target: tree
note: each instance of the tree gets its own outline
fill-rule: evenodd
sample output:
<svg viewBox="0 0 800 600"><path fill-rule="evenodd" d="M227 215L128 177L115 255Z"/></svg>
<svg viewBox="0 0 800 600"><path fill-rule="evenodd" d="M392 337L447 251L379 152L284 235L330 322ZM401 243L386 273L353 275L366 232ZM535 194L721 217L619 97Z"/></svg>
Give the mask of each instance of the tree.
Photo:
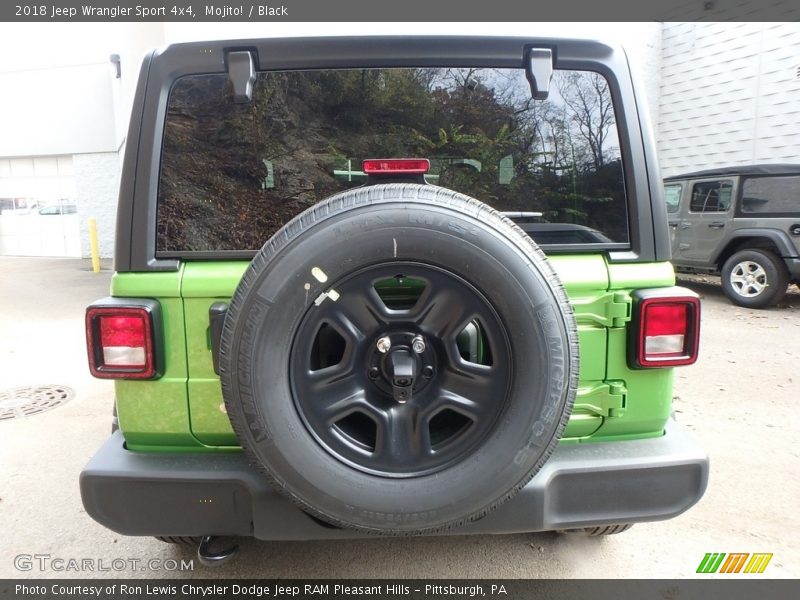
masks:
<svg viewBox="0 0 800 600"><path fill-rule="evenodd" d="M592 163L595 171L599 170L606 162L605 147L611 127L615 124L615 119L610 91L604 77L597 73L574 72L559 75L559 90L566 106L571 120L577 127L578 133L588 144L592 157Z"/></svg>

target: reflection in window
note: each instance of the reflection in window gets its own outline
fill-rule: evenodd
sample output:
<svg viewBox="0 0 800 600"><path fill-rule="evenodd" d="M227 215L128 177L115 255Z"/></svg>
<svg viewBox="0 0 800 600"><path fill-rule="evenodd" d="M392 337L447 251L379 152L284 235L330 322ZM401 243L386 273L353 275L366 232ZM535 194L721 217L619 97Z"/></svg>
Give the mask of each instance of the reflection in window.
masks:
<svg viewBox="0 0 800 600"><path fill-rule="evenodd" d="M610 92L604 77L593 72L557 71L548 101L534 101L523 70L479 68L399 68L270 72L258 73L251 103L234 104L226 74L187 76L174 83L168 105L158 197L158 251L167 252L256 249L297 214L334 193L366 183L360 162L367 158L421 157L432 162L426 182L469 194L502 211L537 212L541 223L565 224L571 227L538 228L543 243L552 238L567 243L628 243L627 215L619 143ZM529 228L530 235L537 240L537 228Z"/></svg>

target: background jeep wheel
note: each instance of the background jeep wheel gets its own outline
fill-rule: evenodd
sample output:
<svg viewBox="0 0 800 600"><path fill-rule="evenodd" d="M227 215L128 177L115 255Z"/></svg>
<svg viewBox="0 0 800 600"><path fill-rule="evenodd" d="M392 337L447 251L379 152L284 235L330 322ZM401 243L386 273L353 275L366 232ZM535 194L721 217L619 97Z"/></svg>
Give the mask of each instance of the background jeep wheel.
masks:
<svg viewBox="0 0 800 600"><path fill-rule="evenodd" d="M575 534L583 534L592 537L598 537L622 533L629 530L634 525L631 523L627 523L625 524L619 524L602 526L581 528L565 530L560 531L560 533Z"/></svg>
<svg viewBox="0 0 800 600"><path fill-rule="evenodd" d="M310 514L334 525L383 534L411 534L443 530L479 518L515 494L540 469L553 450L568 419L576 391L578 367L576 326L567 296L541 251L520 229L486 205L452 191L425 185L396 184L365 187L339 194L296 217L261 249L244 275L227 312L221 341L220 374L228 415L245 452L279 489Z"/></svg>
<svg viewBox="0 0 800 600"><path fill-rule="evenodd" d="M201 537L189 536L155 536L155 540L156 539L162 542L176 545L197 547L200 542Z"/></svg>
<svg viewBox="0 0 800 600"><path fill-rule="evenodd" d="M618 534L629 530L634 525L630 523L625 524L609 525L599 527L585 528L584 531L588 536L595 537Z"/></svg>
<svg viewBox="0 0 800 600"><path fill-rule="evenodd" d="M732 302L740 306L752 308L762 308L774 305L782 300L787 291L788 281L788 275L782 260L769 250L755 249L750 249L737 252L725 261L722 270L722 284L724 292Z"/></svg>

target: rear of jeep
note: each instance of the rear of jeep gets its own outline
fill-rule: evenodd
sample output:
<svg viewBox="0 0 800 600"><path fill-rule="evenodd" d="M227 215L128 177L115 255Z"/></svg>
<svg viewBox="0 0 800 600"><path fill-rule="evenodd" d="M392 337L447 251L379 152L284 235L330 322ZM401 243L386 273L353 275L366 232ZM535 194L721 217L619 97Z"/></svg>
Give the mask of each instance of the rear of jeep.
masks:
<svg viewBox="0 0 800 600"><path fill-rule="evenodd" d="M368 534L493 533L577 529L612 532L627 524L675 517L697 502L706 488L709 461L700 447L671 417L673 368L695 362L699 335L699 300L675 284L654 144L622 50L595 42L542 39L400 38L338 38L171 45L145 59L134 103L121 185L112 294L87 308L88 359L94 376L114 379L118 428L81 474L82 501L93 519L122 534L166 536L244 535L265 539L341 538Z"/></svg>

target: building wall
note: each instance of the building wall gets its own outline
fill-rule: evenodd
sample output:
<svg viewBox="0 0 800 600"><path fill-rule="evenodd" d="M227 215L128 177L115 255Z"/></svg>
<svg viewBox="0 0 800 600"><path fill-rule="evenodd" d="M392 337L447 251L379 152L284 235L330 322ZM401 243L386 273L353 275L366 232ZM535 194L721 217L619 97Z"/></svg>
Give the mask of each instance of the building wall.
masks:
<svg viewBox="0 0 800 600"><path fill-rule="evenodd" d="M84 258L91 256L88 232L88 219L95 218L97 225L99 248L101 257L113 257L116 212L120 172L119 156L116 152L75 155L73 159L76 193L79 200L78 209L81 254Z"/></svg>
<svg viewBox="0 0 800 600"><path fill-rule="evenodd" d="M24 23L20 24L0 24L0 90L14 90L0 96L0 198L31 198L41 205L54 202L54 180L47 168L50 164L69 165L69 187L58 196L78 205L78 214L63 218L35 219L21 214L7 215L0 229L0 254L70 255L90 256L87 218L97 218L101 257L112 257L121 155L125 142L131 106L142 58L146 51L164 43L163 23ZM52 228L43 224L70 221L68 241L56 245ZM109 58L113 53L120 57L120 76Z"/></svg>
<svg viewBox="0 0 800 600"><path fill-rule="evenodd" d="M659 121L661 77L662 31L663 23L637 23L631 24L631 30L622 37L622 41L633 75L639 86L639 91L644 94L643 101L648 110L649 117L654 131Z"/></svg>
<svg viewBox="0 0 800 600"><path fill-rule="evenodd" d="M800 162L800 23L667 23L663 28L658 136L658 147L663 176L668 176L701 169L764 162Z"/></svg>
<svg viewBox="0 0 800 600"><path fill-rule="evenodd" d="M49 68L43 67L20 71L0 72L0 89L15 91L0 95L0 157L58 155L104 151L116 151L111 65L106 61L102 63L80 64Z"/></svg>
<svg viewBox="0 0 800 600"><path fill-rule="evenodd" d="M114 90L119 84L109 60L115 36L120 30L107 23L109 29L91 28L82 23L68 28L56 23L22 23L0 25L0 89L14 91L0 95L0 157L61 155L88 152L116 151Z"/></svg>

